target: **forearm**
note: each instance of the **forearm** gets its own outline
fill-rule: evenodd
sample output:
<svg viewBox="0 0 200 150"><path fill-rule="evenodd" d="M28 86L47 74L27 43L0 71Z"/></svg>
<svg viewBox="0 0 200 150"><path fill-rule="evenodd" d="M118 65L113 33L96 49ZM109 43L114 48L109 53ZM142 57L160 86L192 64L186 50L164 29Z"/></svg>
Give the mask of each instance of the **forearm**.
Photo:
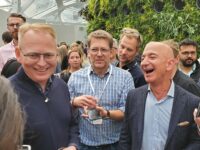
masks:
<svg viewBox="0 0 200 150"><path fill-rule="evenodd" d="M109 110L109 114L110 113L108 117L111 119L118 121L122 121L124 117L124 112L123 112L120 110Z"/></svg>

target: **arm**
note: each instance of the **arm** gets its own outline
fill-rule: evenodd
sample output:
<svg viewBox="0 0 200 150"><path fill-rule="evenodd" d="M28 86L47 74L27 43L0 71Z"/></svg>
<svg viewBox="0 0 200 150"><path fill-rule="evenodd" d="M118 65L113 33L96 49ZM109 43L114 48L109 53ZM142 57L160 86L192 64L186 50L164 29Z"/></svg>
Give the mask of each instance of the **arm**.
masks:
<svg viewBox="0 0 200 150"><path fill-rule="evenodd" d="M199 136L200 134L200 117L196 117L197 113L197 109L195 109L193 113L195 123L197 124L198 132Z"/></svg>
<svg viewBox="0 0 200 150"><path fill-rule="evenodd" d="M196 112L194 108L198 106L198 105L199 101L197 101L198 103L194 104L193 102L193 108L192 106L191 115L193 111L193 117L196 117L191 119L195 119L191 121L192 125L191 126L189 138L188 140L189 140L188 144L184 150L196 149L200 149L200 137L198 131L198 125L197 127L196 123L200 123L198 122L195 123L195 120L197 120L196 116ZM199 98L197 99L199 100Z"/></svg>
<svg viewBox="0 0 200 150"><path fill-rule="evenodd" d="M127 97L127 101L125 109L125 114L123 122L120 136L119 143L119 150L130 150L131 148L131 136L130 132L131 132L129 125L129 119L128 121L129 115L128 117L129 113L129 104L130 106L129 101L129 100Z"/></svg>
<svg viewBox="0 0 200 150"><path fill-rule="evenodd" d="M74 107L78 107L82 108L86 107L91 108L95 108L96 106L97 101L93 96L87 95L83 95L81 96L75 97L75 98L71 100L72 106Z"/></svg>
<svg viewBox="0 0 200 150"><path fill-rule="evenodd" d="M122 121L124 117L124 112L123 112L120 110L106 110L105 108L97 106L96 109L99 111L100 115L100 116L105 117L107 117L114 120L118 121Z"/></svg>

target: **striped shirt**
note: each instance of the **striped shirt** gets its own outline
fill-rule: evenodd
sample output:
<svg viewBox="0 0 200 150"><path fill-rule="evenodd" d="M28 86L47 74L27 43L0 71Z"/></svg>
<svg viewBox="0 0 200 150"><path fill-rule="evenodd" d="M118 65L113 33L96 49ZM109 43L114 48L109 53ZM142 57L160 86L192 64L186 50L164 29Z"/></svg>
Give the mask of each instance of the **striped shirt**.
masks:
<svg viewBox="0 0 200 150"><path fill-rule="evenodd" d="M125 103L128 91L134 88L134 84L132 76L129 72L116 67L110 65L104 77L100 77L96 74L95 74L90 66L73 73L72 74L68 82L71 99L78 96L85 95L91 95L99 98L98 104L108 110L122 110L124 113L125 107ZM93 146L97 146L107 144L111 144L117 142L119 138L122 122L123 121L116 121L109 119L104 119L102 124L98 125L93 124L87 119L80 117L79 123L80 133L81 142L86 145ZM79 108L80 114L83 112L82 108Z"/></svg>

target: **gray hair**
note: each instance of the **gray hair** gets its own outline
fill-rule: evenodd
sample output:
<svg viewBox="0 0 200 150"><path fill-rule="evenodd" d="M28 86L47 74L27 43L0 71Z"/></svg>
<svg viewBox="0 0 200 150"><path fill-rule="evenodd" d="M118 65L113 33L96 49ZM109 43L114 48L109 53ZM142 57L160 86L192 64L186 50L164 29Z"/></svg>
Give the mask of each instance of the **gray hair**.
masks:
<svg viewBox="0 0 200 150"><path fill-rule="evenodd" d="M0 77L0 86L1 84L0 93L0 149L7 150L17 150L19 145L21 145L23 140L24 120L24 114L21 109L20 105L18 101L18 96L16 95L9 82L10 81L3 77Z"/></svg>

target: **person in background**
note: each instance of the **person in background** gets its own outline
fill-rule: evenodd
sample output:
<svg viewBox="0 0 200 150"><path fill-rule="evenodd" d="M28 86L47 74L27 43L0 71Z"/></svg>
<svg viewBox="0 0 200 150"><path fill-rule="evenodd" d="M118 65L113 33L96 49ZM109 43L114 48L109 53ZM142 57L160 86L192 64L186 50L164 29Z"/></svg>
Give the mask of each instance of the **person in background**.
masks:
<svg viewBox="0 0 200 150"><path fill-rule="evenodd" d="M145 79L148 85L140 87L130 91L128 94L127 99L125 110L125 117L122 128L120 138L119 146L118 150L152 150L156 149L161 150L196 150L200 149L200 137L197 132L197 127L195 124L193 116L193 112L200 102L200 98L188 92L179 86L174 83L172 79L172 73L174 70L174 65L176 65L176 61L174 58L173 50L166 44L159 42L149 42L145 47L141 59L141 69L143 70Z"/></svg>
<svg viewBox="0 0 200 150"><path fill-rule="evenodd" d="M200 65L198 61L197 54L198 48L198 44L194 41L190 39L185 39L179 43L179 70L183 72L183 73L187 75L191 78L197 83L199 82L200 76Z"/></svg>
<svg viewBox="0 0 200 150"><path fill-rule="evenodd" d="M64 46L65 48L66 49L67 49L68 51L69 47L66 42L60 42L59 46Z"/></svg>
<svg viewBox="0 0 200 150"><path fill-rule="evenodd" d="M21 65L17 60L16 58L13 58L9 59L3 67L1 73L1 75L7 78L8 78L15 74L19 69Z"/></svg>
<svg viewBox="0 0 200 150"><path fill-rule="evenodd" d="M186 90L194 94L195 95L200 97L200 88L196 82L192 79L180 71L178 68L179 59L178 54L179 53L178 48L179 47L178 43L171 39L169 40L162 41L162 43L164 43L168 45L172 48L174 56L176 63L176 65L174 65L174 71L172 72L172 76L173 80L176 84L180 86Z"/></svg>
<svg viewBox="0 0 200 150"><path fill-rule="evenodd" d="M118 55L119 63L117 66L125 70L128 70L131 74L133 78L134 82L136 88L146 84L144 77L139 65L135 59L135 57L137 54L139 50L140 45L142 41L142 38L140 34L136 29L128 28L124 28L121 33L119 42Z"/></svg>
<svg viewBox="0 0 200 150"><path fill-rule="evenodd" d="M6 78L0 77L0 86L1 84L0 93L0 149L3 150L18 150L18 148L22 145L23 137L23 133L25 121L25 115L21 108L19 103L18 101L18 97L14 92L9 82Z"/></svg>
<svg viewBox="0 0 200 150"><path fill-rule="evenodd" d="M2 33L2 40L4 45L10 43L11 42L13 38L12 39L12 34L8 31L6 31Z"/></svg>
<svg viewBox="0 0 200 150"><path fill-rule="evenodd" d="M70 102L70 97L69 93L68 88L64 81L53 75L57 64L57 52L56 37L54 29L50 25L44 24L34 23L36 24L25 24L20 27L19 32L19 45L16 49L16 59L20 62L22 66L16 74L9 78L15 90L19 96L19 101L24 109L27 115L27 121L25 127L24 145L25 144L31 145L32 150L55 150L59 149L66 150L77 150L79 145L78 128L77 120L74 117L72 108Z"/></svg>
<svg viewBox="0 0 200 150"><path fill-rule="evenodd" d="M26 18L20 14L15 13L11 13L7 19L7 28L8 30L12 35L13 40L9 43L1 47L0 48L0 73L7 60L14 57L15 58L16 58L15 53L15 49L18 45L18 29L22 24L26 22Z"/></svg>
<svg viewBox="0 0 200 150"><path fill-rule="evenodd" d="M56 73L60 72L64 69L62 67L62 63L65 57L66 58L67 58L68 48L67 50L65 45L60 45L62 46L57 47L58 53L58 63L56 69Z"/></svg>
<svg viewBox="0 0 200 150"><path fill-rule="evenodd" d="M113 43L112 50L113 48L112 52L110 60L111 58L111 65L112 63L115 67L119 62L117 57L118 49L118 43L116 39L114 37L113 39Z"/></svg>
<svg viewBox="0 0 200 150"><path fill-rule="evenodd" d="M83 57L83 61L82 65L83 67L87 67L89 65L89 61L86 54L85 55L83 47L81 43L82 42L75 41L77 42L75 42L70 45L70 49L72 50L76 50L81 52L81 54ZM78 44L79 43L81 44Z"/></svg>
<svg viewBox="0 0 200 150"><path fill-rule="evenodd" d="M196 108L193 113L194 118L196 125L197 123L198 131L199 136L200 134L200 115L197 116L198 109Z"/></svg>
<svg viewBox="0 0 200 150"><path fill-rule="evenodd" d="M69 50L67 59L63 61L67 61L68 63L66 64L68 64L67 68L60 73L59 74L60 78L62 78L67 84L70 77L73 72L77 71L82 68L82 63L83 61L81 52L76 50Z"/></svg>

